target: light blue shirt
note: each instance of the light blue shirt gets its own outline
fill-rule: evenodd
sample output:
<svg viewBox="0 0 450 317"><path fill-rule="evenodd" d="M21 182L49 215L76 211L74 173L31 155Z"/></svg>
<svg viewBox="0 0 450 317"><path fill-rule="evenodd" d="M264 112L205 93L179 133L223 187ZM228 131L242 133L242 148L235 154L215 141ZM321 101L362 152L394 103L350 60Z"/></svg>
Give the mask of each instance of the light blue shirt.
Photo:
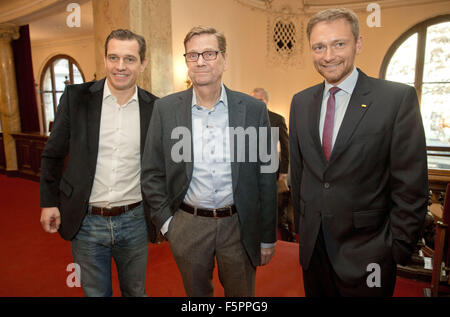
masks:
<svg viewBox="0 0 450 317"><path fill-rule="evenodd" d="M192 131L193 149L194 157L192 178L184 200L184 203L201 208L213 209L233 205L234 202L233 197L229 134L228 129L229 125L228 110L228 105L226 91L222 83L220 97L217 103L210 109L198 105L195 91L193 91L192 106Z"/></svg>
<svg viewBox="0 0 450 317"><path fill-rule="evenodd" d="M229 125L228 106L227 94L224 86L222 83L220 98L213 108L209 109L198 105L195 92L193 89L192 108L192 133L194 160L193 165L193 175L188 189L184 199L185 203L195 207L211 209L232 205L234 204L232 183L230 137L228 129ZM162 235L166 233L172 217L170 217L161 228ZM261 243L262 248L273 248L277 243Z"/></svg>
<svg viewBox="0 0 450 317"><path fill-rule="evenodd" d="M333 130L332 145L332 149L335 142L341 125L350 100L352 94L357 82L359 74L355 66L354 67L351 73L344 81L337 85L341 90L335 94L335 113ZM321 109L319 127L320 137L321 143L322 141L324 124L327 107L327 102L330 94L329 90L334 86L326 81L325 80L325 85Z"/></svg>

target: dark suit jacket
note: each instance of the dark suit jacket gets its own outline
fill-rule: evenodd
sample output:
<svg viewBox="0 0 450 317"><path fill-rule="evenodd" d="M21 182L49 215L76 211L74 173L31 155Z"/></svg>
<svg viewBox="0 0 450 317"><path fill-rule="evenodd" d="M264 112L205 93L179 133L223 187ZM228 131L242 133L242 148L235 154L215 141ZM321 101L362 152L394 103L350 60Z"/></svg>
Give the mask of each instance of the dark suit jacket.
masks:
<svg viewBox="0 0 450 317"><path fill-rule="evenodd" d="M321 147L319 132L319 118L324 87L323 83L302 91L293 97L290 114L291 181L296 222L300 243L300 263L307 270L321 224L328 255L335 271L345 281L360 279L365 275L368 264L389 259L401 264L408 260L415 245L427 210L428 190L427 165L425 138L417 97L414 88L406 85L372 78L358 70L359 76L329 160L327 163Z"/></svg>
<svg viewBox="0 0 450 317"><path fill-rule="evenodd" d="M67 86L61 98L52 131L42 154L42 160L40 184L41 207L58 207L61 215L61 224L59 230L60 235L67 240L71 240L77 233L86 214L95 174L97 160L103 90L105 79L99 81ZM145 90L138 88L138 93L140 113L141 147L141 158L143 151L154 102L157 98ZM150 241L154 241L156 236L151 221L147 221ZM149 207L144 204L144 209L149 218ZM68 153L67 164L64 171L64 161Z"/></svg>
<svg viewBox="0 0 450 317"><path fill-rule="evenodd" d="M280 158L279 167L278 173L287 174L289 165L289 138L285 121L284 117L276 113L269 110L268 112L269 116L269 119L271 127L278 127L279 129L280 154Z"/></svg>
<svg viewBox="0 0 450 317"><path fill-rule="evenodd" d="M193 166L193 153L191 149L191 158L189 162L176 162L172 160L171 153L172 147L181 140L171 138L172 130L177 127L184 127L192 131L192 87L188 90L173 94L156 101L149 129L144 153L141 180L145 200L150 204L152 218L158 232L167 219L177 211L185 196L192 178ZM247 162L239 162L235 160L231 163L232 173L232 183L234 202L238 212L241 229L241 238L244 246L254 266L260 265L260 242L271 243L276 241L277 194L275 173L260 173L261 162L248 162L248 151L246 151ZM229 114L229 127L269 127L267 111L265 104L247 95L226 89ZM270 145L270 133L267 137L267 145ZM190 143L192 148L192 132Z"/></svg>

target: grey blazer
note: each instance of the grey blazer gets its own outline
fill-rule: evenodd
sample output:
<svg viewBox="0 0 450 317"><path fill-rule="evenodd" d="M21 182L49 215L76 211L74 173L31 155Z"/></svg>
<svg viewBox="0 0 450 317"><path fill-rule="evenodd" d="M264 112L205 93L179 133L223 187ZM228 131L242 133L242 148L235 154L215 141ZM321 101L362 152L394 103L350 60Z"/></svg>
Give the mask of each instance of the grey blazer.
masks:
<svg viewBox="0 0 450 317"><path fill-rule="evenodd" d="M193 152L189 161L174 162L171 157L172 146L181 140L171 138L172 130L177 127L185 127L192 132L192 88L184 91L170 95L156 101L149 128L143 158L141 181L144 199L150 206L152 219L158 232L164 223L177 211L185 196L192 178L193 166ZM248 150L245 162L232 161L232 183L234 202L238 213L241 230L241 240L254 266L260 265L260 243L272 243L276 241L277 204L276 173L261 173L260 168L263 164L258 157L257 162L248 162ZM225 87L227 95L229 111L229 127L269 127L268 114L265 104L245 94L229 90ZM267 136L267 142L270 143L270 132ZM236 154L236 141L234 146ZM245 148L248 149L248 141Z"/></svg>

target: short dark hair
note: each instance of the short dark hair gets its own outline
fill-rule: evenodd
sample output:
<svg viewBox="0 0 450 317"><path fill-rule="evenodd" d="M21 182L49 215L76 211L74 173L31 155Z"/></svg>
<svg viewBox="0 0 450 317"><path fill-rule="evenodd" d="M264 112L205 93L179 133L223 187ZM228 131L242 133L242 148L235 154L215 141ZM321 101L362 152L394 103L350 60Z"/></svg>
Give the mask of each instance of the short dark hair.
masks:
<svg viewBox="0 0 450 317"><path fill-rule="evenodd" d="M197 35L206 34L210 34L215 36L218 42L219 50L223 53L227 52L226 51L226 40L224 35L216 30L215 28L207 26L196 26L191 29L185 37L184 42L185 49L186 47L186 43L195 36Z"/></svg>
<svg viewBox="0 0 450 317"><path fill-rule="evenodd" d="M309 21L307 27L307 32L308 40L310 40L310 36L313 28L317 23L322 22L329 22L334 21L340 19L345 19L350 24L353 35L356 41L358 41L359 33L360 32L359 27L359 23L357 15L351 10L344 8L330 8L332 9L327 9L319 12L314 15Z"/></svg>
<svg viewBox="0 0 450 317"><path fill-rule="evenodd" d="M146 48L146 42L144 38L140 35L136 34L131 31L127 29L116 29L111 32L106 39L105 44L105 56L107 56L107 48L108 44L111 39L124 40L135 40L138 42L139 46L139 54L141 62L145 60Z"/></svg>

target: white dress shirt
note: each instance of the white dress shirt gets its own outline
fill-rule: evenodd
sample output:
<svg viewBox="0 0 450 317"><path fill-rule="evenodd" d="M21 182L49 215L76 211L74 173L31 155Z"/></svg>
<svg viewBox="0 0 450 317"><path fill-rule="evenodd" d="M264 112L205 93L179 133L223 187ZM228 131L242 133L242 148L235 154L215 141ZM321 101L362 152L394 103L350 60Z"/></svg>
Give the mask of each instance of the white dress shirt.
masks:
<svg viewBox="0 0 450 317"><path fill-rule="evenodd" d="M126 205L138 202L142 200L140 181L140 119L139 102L137 93L138 89L135 86L135 92L131 99L122 106L118 104L116 97L111 94L107 81L105 81L101 114L98 154L96 166L96 171L91 194L88 204L98 207L104 207L108 208L116 206Z"/></svg>
<svg viewBox="0 0 450 317"><path fill-rule="evenodd" d="M342 82L336 86L341 89L335 95L335 113L333 130L332 143L332 148L333 148L341 125L350 100L353 91L356 85L359 73L354 65L354 68L350 75ZM326 81L325 80L325 85L321 109L319 126L320 138L322 143L323 130L327 107L327 102L330 94L329 90L334 86Z"/></svg>

